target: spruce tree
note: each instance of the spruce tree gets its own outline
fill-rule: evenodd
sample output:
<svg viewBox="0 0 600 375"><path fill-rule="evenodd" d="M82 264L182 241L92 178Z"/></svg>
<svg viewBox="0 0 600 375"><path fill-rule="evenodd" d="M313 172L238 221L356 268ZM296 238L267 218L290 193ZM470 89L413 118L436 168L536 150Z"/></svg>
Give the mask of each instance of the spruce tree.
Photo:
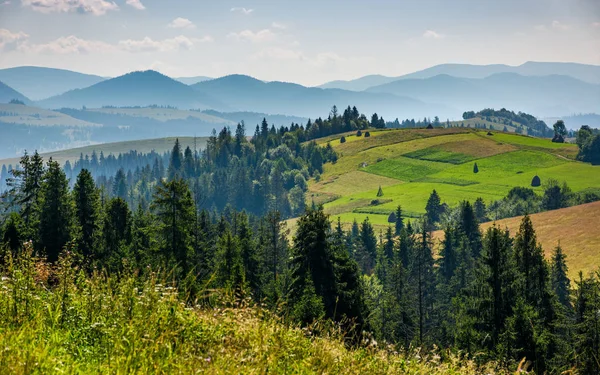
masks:
<svg viewBox="0 0 600 375"><path fill-rule="evenodd" d="M104 250L101 256L103 262L109 264L109 268L113 268L120 269L123 257L127 254L121 253L122 246L130 243L131 239L132 218L131 213L127 204L124 199L116 197L109 200L104 209L104 216L102 230L102 234L104 245ZM142 230L143 211L138 207L138 226L137 230ZM137 233L140 237L144 235L142 232Z"/></svg>
<svg viewBox="0 0 600 375"><path fill-rule="evenodd" d="M221 287L243 293L246 288L246 282L242 256L240 250L238 239L232 235L230 230L226 229L225 231L220 237L217 244L217 279Z"/></svg>
<svg viewBox="0 0 600 375"><path fill-rule="evenodd" d="M426 213L427 223L433 226L440 221L441 207L441 201L439 196L436 190L433 190L427 202L426 207Z"/></svg>
<svg viewBox="0 0 600 375"><path fill-rule="evenodd" d="M177 266L181 268L182 274L186 276L191 266L188 261L191 251L194 217L194 205L189 187L186 182L179 178L173 180L161 183L157 187L151 207L154 211L161 226L162 238L161 249L163 258L168 266L173 260Z"/></svg>
<svg viewBox="0 0 600 375"><path fill-rule="evenodd" d="M47 169L45 173L40 193L41 205L39 232L41 250L45 252L48 261L53 263L57 261L60 253L66 245L71 239L73 220L73 206L68 187L68 183L66 176L58 163L50 158L47 164Z"/></svg>
<svg viewBox="0 0 600 375"><path fill-rule="evenodd" d="M112 190L112 196L123 199L126 202L128 197L127 190L127 183L126 176L124 171L121 167L117 172L114 179Z"/></svg>
<svg viewBox="0 0 600 375"><path fill-rule="evenodd" d="M395 235L400 235L400 231L404 228L404 224L402 216L402 209L400 205L399 204L396 210L395 232Z"/></svg>
<svg viewBox="0 0 600 375"><path fill-rule="evenodd" d="M75 213L78 230L78 249L86 261L90 261L97 257L100 252L98 240L99 240L100 218L99 208L100 204L99 194L92 177L91 173L86 169L82 169L77 178L73 191L75 206Z"/></svg>
<svg viewBox="0 0 600 375"><path fill-rule="evenodd" d="M171 180L182 177L182 169L183 161L182 163L183 158L181 149L180 144L178 139L176 139L174 146L171 152L171 156L169 165L168 170L168 176L169 180Z"/></svg>
<svg viewBox="0 0 600 375"><path fill-rule="evenodd" d="M552 288L559 301L564 307L569 309L571 308L570 297L571 292L570 287L570 281L567 274L568 272L568 268L566 262L566 256L562 250L560 243L555 249L552 256L551 267L551 280Z"/></svg>

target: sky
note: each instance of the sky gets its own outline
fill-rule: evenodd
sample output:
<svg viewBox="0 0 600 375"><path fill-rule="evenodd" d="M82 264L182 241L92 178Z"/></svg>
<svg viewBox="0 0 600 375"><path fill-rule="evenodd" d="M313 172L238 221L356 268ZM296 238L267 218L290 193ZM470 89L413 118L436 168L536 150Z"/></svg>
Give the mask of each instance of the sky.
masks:
<svg viewBox="0 0 600 375"><path fill-rule="evenodd" d="M0 68L28 65L53 67L110 77L136 70L153 69L173 77L205 76L217 77L229 74L247 74L263 80L294 82L306 85L316 85L336 79L351 79L370 74L398 76L443 63L498 64L518 65L530 61L576 62L600 65L600 0L307 0L234 1L178 0L0 0Z"/></svg>

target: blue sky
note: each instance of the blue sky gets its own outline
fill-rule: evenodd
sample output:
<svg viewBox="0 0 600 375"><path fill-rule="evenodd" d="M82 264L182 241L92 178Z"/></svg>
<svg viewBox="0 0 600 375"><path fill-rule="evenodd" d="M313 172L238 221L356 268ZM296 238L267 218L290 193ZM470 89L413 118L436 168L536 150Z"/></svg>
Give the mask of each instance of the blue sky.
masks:
<svg viewBox="0 0 600 375"><path fill-rule="evenodd" d="M569 61L600 65L600 0L426 0L404 1L382 0L227 1L137 0L0 0L0 68L24 65L49 66L108 76L116 76L133 70L154 69L172 76L220 76L234 73L249 74L261 79L289 81L313 86L334 79L349 79L368 74L400 75L445 62L480 64L501 63L515 65L528 61Z"/></svg>

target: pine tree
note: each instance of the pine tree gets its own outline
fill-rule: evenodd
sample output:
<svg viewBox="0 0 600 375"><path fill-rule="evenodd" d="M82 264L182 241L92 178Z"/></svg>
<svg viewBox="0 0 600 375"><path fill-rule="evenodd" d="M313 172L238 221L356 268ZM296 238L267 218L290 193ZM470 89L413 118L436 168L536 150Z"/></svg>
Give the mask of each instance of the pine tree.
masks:
<svg viewBox="0 0 600 375"><path fill-rule="evenodd" d="M173 180L182 177L182 167L183 163L182 160L183 158L181 149L180 144L178 139L176 139L174 146L171 152L171 157L168 169L168 176L169 180Z"/></svg>
<svg viewBox="0 0 600 375"><path fill-rule="evenodd" d="M514 264L511 258L512 251L511 246L511 240L507 231L503 232L495 226L487 230L484 242L484 247L482 255L483 270L486 284L490 294L490 301L484 305L490 306L490 314L491 320L488 324L491 329L492 337L492 349L498 344L500 335L504 332L506 321L511 314L515 302L514 293L512 287L514 280Z"/></svg>
<svg viewBox="0 0 600 375"><path fill-rule="evenodd" d="M555 249L552 257L551 280L552 288L560 303L565 307L569 309L571 308L570 297L571 292L570 287L570 281L567 275L568 273L568 268L566 262L566 256L563 252L560 243Z"/></svg>
<svg viewBox="0 0 600 375"><path fill-rule="evenodd" d="M231 231L228 228L220 237L217 244L217 279L221 287L243 293L246 288L245 276L242 256L240 250L239 243L236 237L232 236Z"/></svg>
<svg viewBox="0 0 600 375"><path fill-rule="evenodd" d="M426 214L427 220L426 220L429 224L434 225L440 221L441 207L441 201L439 196L435 189L432 193L431 193L426 205Z"/></svg>
<svg viewBox="0 0 600 375"><path fill-rule="evenodd" d="M121 167L117 172L115 176L112 189L112 193L113 197L121 198L126 201L128 197L127 190L127 185L126 176L124 171Z"/></svg>
<svg viewBox="0 0 600 375"><path fill-rule="evenodd" d="M161 248L164 261L169 265L171 261L175 261L176 266L181 268L183 275L186 275L190 269L190 265L188 261L191 251L194 217L194 205L189 187L186 182L179 178L162 183L157 186L154 196L154 200L151 206L155 212L161 226L162 240Z"/></svg>
<svg viewBox="0 0 600 375"><path fill-rule="evenodd" d="M377 193L377 197L382 197L384 194L382 189L380 185Z"/></svg>
<svg viewBox="0 0 600 375"><path fill-rule="evenodd" d="M430 237L424 224L420 236L419 244L416 247L415 258L411 270L412 277L416 285L416 291L415 304L417 312L418 326L418 344L423 345L432 327L434 296L435 279L434 270L434 261L430 241Z"/></svg>
<svg viewBox="0 0 600 375"><path fill-rule="evenodd" d="M442 277L442 283L448 283L453 276L455 271L458 266L458 258L457 254L458 242L456 230L448 225L444 232L444 239L440 253L440 257L438 261L439 267L439 272Z"/></svg>
<svg viewBox="0 0 600 375"><path fill-rule="evenodd" d="M86 261L90 261L98 256L99 250L99 225L100 216L99 209L100 203L99 194L94 183L91 173L86 169L82 169L77 178L73 192L75 204L75 213L77 226L79 230L78 249L81 253Z"/></svg>
<svg viewBox="0 0 600 375"><path fill-rule="evenodd" d="M467 201L461 202L460 211L459 231L467 238L470 249L474 258L478 258L482 249L482 237L478 222L472 204Z"/></svg>
<svg viewBox="0 0 600 375"><path fill-rule="evenodd" d="M400 205L399 204L396 210L395 232L395 235L400 235L401 230L404 228L404 224L402 216L402 209Z"/></svg>
<svg viewBox="0 0 600 375"><path fill-rule="evenodd" d="M132 219L130 210L124 199L116 197L109 200L105 207L102 230L102 234L104 245L104 250L102 256L102 261L109 264L109 268L114 268L119 269L121 266L121 262L125 254L121 253L122 245L127 245L131 240ZM138 226L137 230L141 230L144 217L143 212L138 207ZM138 232L138 236L142 237L145 234ZM146 229L146 225L142 226ZM141 244L137 244L139 245L141 250Z"/></svg>
<svg viewBox="0 0 600 375"><path fill-rule="evenodd" d="M47 164L47 169L45 173L40 193L41 198L41 206L39 230L39 236L42 249L45 253L49 262L56 262L62 250L71 239L73 219L73 206L68 188L68 183L66 176L58 163L50 158Z"/></svg>

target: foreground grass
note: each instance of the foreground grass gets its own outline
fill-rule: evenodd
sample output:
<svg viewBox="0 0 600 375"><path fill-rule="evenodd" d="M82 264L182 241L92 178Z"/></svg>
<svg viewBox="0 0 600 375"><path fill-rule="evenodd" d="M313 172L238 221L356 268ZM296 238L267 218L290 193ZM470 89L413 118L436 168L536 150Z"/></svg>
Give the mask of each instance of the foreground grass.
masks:
<svg viewBox="0 0 600 375"><path fill-rule="evenodd" d="M317 337L304 330L287 325L267 311L258 308L228 305L224 302L202 305L182 303L176 289L158 281L158 277L152 275L143 281L132 274L124 275L119 279L98 274L90 278L85 277L65 262L54 271L28 258L4 273L0 285L0 372L14 374L98 374L102 373L129 374L167 373L250 374L282 373L289 374L473 374L477 373L500 374L508 372L496 369L492 363L480 368L472 361L448 354L442 362L438 353L415 350L400 355L389 348L382 348L373 343L353 349L349 348L335 331ZM47 279L54 280L53 286L48 285Z"/></svg>

